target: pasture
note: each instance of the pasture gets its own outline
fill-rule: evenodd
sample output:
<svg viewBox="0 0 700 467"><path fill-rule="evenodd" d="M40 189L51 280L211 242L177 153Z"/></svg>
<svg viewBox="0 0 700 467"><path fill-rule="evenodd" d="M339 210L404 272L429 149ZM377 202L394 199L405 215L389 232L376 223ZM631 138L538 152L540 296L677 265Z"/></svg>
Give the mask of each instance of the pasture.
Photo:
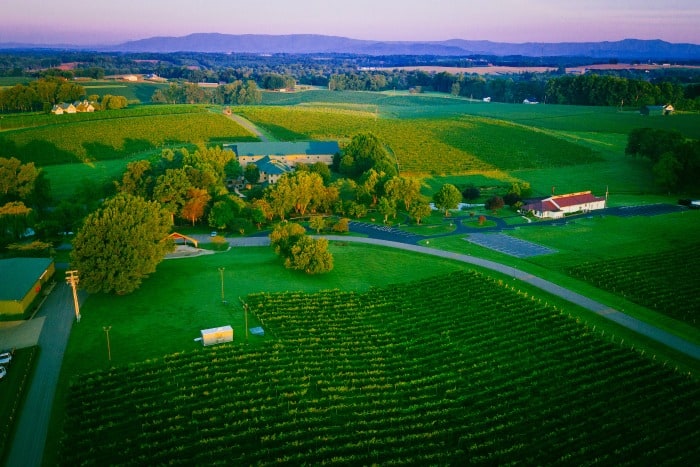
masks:
<svg viewBox="0 0 700 467"><path fill-rule="evenodd" d="M667 365L574 318L537 297L520 292L507 283L476 272L461 271L360 293L343 291L262 293L247 296L249 307L269 335L263 343L248 346L240 340L217 348L183 352L123 367L84 374L74 379L66 398L66 419L58 461L62 464L188 463L209 464L222 460L236 464L459 464L648 463L690 464L699 459L700 411L697 405L700 384Z"/></svg>

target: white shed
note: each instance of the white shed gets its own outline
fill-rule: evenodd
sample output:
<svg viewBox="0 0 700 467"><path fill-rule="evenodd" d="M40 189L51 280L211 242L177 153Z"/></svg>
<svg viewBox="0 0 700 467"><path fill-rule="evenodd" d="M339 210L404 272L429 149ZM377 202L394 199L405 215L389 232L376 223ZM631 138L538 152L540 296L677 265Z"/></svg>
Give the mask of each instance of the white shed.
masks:
<svg viewBox="0 0 700 467"><path fill-rule="evenodd" d="M217 344L233 341L233 330L231 325L224 326L210 329L201 330L201 334L202 342L204 346Z"/></svg>

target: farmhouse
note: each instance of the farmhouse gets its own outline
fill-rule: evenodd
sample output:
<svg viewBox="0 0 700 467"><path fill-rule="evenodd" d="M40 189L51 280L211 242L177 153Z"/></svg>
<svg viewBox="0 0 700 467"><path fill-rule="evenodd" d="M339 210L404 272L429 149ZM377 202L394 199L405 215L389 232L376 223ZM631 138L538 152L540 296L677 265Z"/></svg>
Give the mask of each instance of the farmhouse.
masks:
<svg viewBox="0 0 700 467"><path fill-rule="evenodd" d="M19 320L29 308L40 293L42 288L51 278L55 271L54 259L46 258L12 258L0 260L0 315L16 315Z"/></svg>
<svg viewBox="0 0 700 467"><path fill-rule="evenodd" d="M243 169L249 164L255 164L261 173L258 182L274 183L284 174L293 171L297 164L312 164L320 162L330 166L333 162L334 155L340 151L338 143L334 141L309 141L305 142L271 142L237 143L224 146L232 149L237 156L238 161Z"/></svg>
<svg viewBox="0 0 700 467"><path fill-rule="evenodd" d="M580 192L554 196L539 200L532 200L522 206L519 210L523 213L527 213L532 212L534 216L544 219L548 218L553 219L558 219L563 217L567 214L603 209L606 207L606 198L594 196L590 190L584 192Z"/></svg>
<svg viewBox="0 0 700 467"><path fill-rule="evenodd" d="M60 103L53 106L51 111L52 113L57 115L61 115L65 113L69 114L73 114L77 112L77 111L76 107L72 104Z"/></svg>
<svg viewBox="0 0 700 467"><path fill-rule="evenodd" d="M94 112L95 110L94 106L87 100L77 101L71 104L63 103L57 104L52 107L51 113L57 115L61 115L65 113L72 114L82 112Z"/></svg>

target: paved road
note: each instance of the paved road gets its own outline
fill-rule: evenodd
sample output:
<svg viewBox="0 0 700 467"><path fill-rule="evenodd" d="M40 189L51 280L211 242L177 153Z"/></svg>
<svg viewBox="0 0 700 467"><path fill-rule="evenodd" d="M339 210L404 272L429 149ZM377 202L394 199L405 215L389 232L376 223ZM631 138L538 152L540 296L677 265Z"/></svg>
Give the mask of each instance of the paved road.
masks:
<svg viewBox="0 0 700 467"><path fill-rule="evenodd" d="M41 465L56 387L66 346L75 317L72 292L68 285L62 282L57 284L34 319L43 319L43 325L38 342L40 348L35 374L28 392L26 401L19 417L13 443L10 449L7 463L7 467L32 467ZM80 294L81 301L85 299L85 294Z"/></svg>

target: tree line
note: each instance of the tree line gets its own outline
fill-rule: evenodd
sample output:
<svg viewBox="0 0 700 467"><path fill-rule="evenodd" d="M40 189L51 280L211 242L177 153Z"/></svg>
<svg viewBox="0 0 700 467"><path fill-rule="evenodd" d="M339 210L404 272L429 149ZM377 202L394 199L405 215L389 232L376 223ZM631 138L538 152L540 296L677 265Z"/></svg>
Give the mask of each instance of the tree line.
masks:
<svg viewBox="0 0 700 467"><path fill-rule="evenodd" d="M648 159L652 165L652 169L656 183L662 188L671 192L697 192L698 182L700 178L700 140L686 139L680 132L648 128L633 129L629 134L625 154Z"/></svg>
<svg viewBox="0 0 700 467"><path fill-rule="evenodd" d="M89 54L78 52L41 52L10 53L0 53L0 75L70 80L79 76L100 79L104 76L135 73L153 73L178 83L178 89L167 90L153 96L156 102L196 102L256 103L256 90L250 88L252 82L260 89L288 89L295 84L322 86L331 90L364 91L411 90L416 92L429 91L447 93L468 98L481 99L488 97L497 102L518 102L533 98L541 102L556 104L639 107L645 105L673 104L679 110L700 110L700 76L692 70L661 69L647 72L632 70L593 70L581 75L567 75L564 68L569 64L586 65L582 58L558 58L544 64L556 68L547 73L514 73L506 75L480 75L468 72L469 67L489 63L495 64L542 65L526 58L490 57L477 60L433 57L367 57L329 54L322 60L302 55L277 55L262 57L252 54L208 54L186 53L164 54ZM468 71L455 73L431 73L418 69L411 70L400 67L410 65L443 64L463 66ZM233 89L202 92L183 83L207 83L221 85L235 85ZM57 69L60 64L69 62L77 64L70 70ZM0 111L25 111L16 105L5 108L0 105Z"/></svg>

